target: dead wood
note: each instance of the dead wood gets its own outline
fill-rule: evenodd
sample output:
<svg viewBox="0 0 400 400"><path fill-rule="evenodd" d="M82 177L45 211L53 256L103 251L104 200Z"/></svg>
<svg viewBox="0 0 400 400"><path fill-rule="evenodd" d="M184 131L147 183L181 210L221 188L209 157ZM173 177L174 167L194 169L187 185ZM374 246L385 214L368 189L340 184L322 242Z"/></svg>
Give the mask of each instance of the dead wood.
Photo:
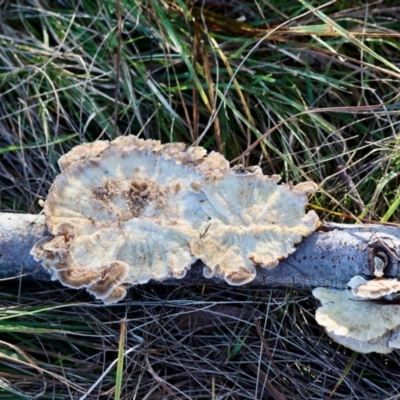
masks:
<svg viewBox="0 0 400 400"><path fill-rule="evenodd" d="M382 252L386 253L388 262L385 272L385 277L398 277L400 254L400 229L395 227L380 225L357 225L328 223L324 225L317 231L297 245L296 251L287 258L281 261L278 266L271 270L257 268L257 277L247 286L256 287L282 287L301 288L328 287L345 288L350 279L356 275L373 276L375 254ZM49 280L50 276L39 263L34 261L33 257L29 254L31 248L39 239L46 235L46 229L43 216L23 214L0 213L0 279L11 279L22 275L36 280ZM224 283L220 280L215 278L210 280L203 277L201 261L192 266L192 269L183 280L167 280L163 283L195 284L200 283Z"/></svg>

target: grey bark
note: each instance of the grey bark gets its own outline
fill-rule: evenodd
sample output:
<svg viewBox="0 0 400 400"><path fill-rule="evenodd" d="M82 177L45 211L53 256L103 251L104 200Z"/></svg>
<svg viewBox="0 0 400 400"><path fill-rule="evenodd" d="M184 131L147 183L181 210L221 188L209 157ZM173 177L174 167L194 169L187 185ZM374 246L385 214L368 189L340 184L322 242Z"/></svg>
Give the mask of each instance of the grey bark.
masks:
<svg viewBox="0 0 400 400"><path fill-rule="evenodd" d="M248 286L307 288L322 286L329 287L345 288L349 280L356 275L373 276L374 259L381 251L386 254L388 261L384 276L391 277L398 277L399 273L400 247L400 229L396 227L377 225L325 224L316 232L298 244L296 251L287 258L281 261L278 266L271 270L258 268L257 278ZM22 275L31 279L42 280L49 280L50 276L39 263L34 261L29 253L31 248L40 239L47 234L43 216L23 214L0 213L0 279L12 279ZM180 284L191 283L199 283L222 282L217 279L210 280L203 277L201 263L197 263L183 280L179 280ZM169 280L164 283L178 282Z"/></svg>

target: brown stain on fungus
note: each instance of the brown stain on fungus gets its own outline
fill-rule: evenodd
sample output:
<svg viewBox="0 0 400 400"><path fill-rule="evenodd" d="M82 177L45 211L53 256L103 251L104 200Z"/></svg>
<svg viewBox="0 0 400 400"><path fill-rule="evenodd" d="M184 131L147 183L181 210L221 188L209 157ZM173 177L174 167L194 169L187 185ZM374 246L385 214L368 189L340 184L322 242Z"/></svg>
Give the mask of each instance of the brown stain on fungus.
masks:
<svg viewBox="0 0 400 400"><path fill-rule="evenodd" d="M155 185L150 183L138 181L132 181L129 189L127 193L127 204L132 214L132 216L136 218L140 216L142 212L149 202L153 200L153 196L150 188L150 184L154 188Z"/></svg>
<svg viewBox="0 0 400 400"><path fill-rule="evenodd" d="M110 294L106 297L102 299L105 304L111 304L119 301L123 299L127 294L127 289L121 286L117 286L119 287L114 288Z"/></svg>
<svg viewBox="0 0 400 400"><path fill-rule="evenodd" d="M148 180L147 182L143 181L131 181L131 187L127 193L127 204L134 218L139 217L143 212L146 207L152 202L156 210L161 210L166 206L167 202L167 194L172 191L168 186L164 185L158 185L152 180ZM176 186L175 189L176 192Z"/></svg>
<svg viewBox="0 0 400 400"><path fill-rule="evenodd" d="M145 181L140 179L132 180L129 185L124 185L115 180L107 179L104 185L96 186L91 192L91 197L102 204L102 208L106 208L110 213L112 212L121 220L125 221L134 218L139 218L150 203L153 203L154 207L159 210L166 206L166 196L170 193L177 194L181 189L181 185L178 183L172 185L171 187L166 185L159 185L151 179ZM112 207L119 199L126 205L122 208L129 210L128 214L122 209L118 210L118 206Z"/></svg>
<svg viewBox="0 0 400 400"><path fill-rule="evenodd" d="M130 267L126 264L121 262L114 262L109 265L101 268L101 272L100 277L96 279L96 281L88 286L88 291L94 293L97 298L103 298L108 297L115 287L119 285L123 281L127 275Z"/></svg>
<svg viewBox="0 0 400 400"><path fill-rule="evenodd" d="M244 266L243 267L239 267L235 272L229 273L225 275L225 279L229 284L234 285L242 285L246 283L251 282L254 278L256 274L255 271L250 270Z"/></svg>
<svg viewBox="0 0 400 400"><path fill-rule="evenodd" d="M119 182L114 180L108 179L107 178L104 184L104 185L93 188L91 192L92 198L93 198L101 202L107 203L112 201L112 197L119 194L120 191L118 187L119 183Z"/></svg>

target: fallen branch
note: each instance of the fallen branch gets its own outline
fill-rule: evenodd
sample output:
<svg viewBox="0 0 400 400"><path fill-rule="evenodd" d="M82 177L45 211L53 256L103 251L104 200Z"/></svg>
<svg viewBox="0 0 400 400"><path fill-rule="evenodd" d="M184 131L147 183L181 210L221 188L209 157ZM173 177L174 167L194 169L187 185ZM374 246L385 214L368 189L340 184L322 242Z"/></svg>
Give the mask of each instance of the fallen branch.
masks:
<svg viewBox="0 0 400 400"><path fill-rule="evenodd" d="M385 276L392 277L398 277L400 248L400 229L394 227L379 225L358 225L336 224L324 224L319 230L303 240L297 247L296 252L280 262L278 266L271 270L258 268L256 277L248 286L305 288L322 287L346 288L350 279L356 275L362 275L373 276L374 266L374 257L384 251L388 259ZM36 280L49 280L50 276L39 263L35 261L29 253L34 244L40 239L47 235L43 216L23 214L0 213L0 279L10 279L23 276ZM198 283L223 283L218 278L207 279L203 276L201 263L196 263L184 279L178 281L170 279L163 281L167 284L177 282L181 284Z"/></svg>

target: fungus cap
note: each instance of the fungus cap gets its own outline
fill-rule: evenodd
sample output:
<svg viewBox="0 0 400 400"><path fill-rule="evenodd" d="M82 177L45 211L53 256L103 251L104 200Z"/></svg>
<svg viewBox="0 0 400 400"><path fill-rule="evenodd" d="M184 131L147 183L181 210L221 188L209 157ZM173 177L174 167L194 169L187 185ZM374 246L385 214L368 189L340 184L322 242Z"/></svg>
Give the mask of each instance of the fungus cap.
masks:
<svg viewBox="0 0 400 400"><path fill-rule="evenodd" d="M380 278L382 278L384 275L384 271L387 265L387 261L388 262L386 253L379 252L380 257L376 255L374 258L374 273L375 277Z"/></svg>
<svg viewBox="0 0 400 400"><path fill-rule="evenodd" d="M257 266L270 269L276 266L279 261L295 251L295 244L299 243L303 237L310 235L319 225L318 217L314 211L304 212L308 199L306 192L293 190L290 185L283 184L278 185L280 178L276 176L263 176L256 168L248 173L240 169L234 169L225 173L222 179L211 181L203 185L201 189L207 199L202 204L203 209L210 219L208 226L190 246L193 255L201 259L207 265L203 272L206 277L217 277L225 279L230 285L241 285L249 282L255 278Z"/></svg>
<svg viewBox="0 0 400 400"><path fill-rule="evenodd" d="M389 296L400 291L400 282L396 279L377 279L367 280L360 276L355 276L349 281L348 286L352 289L352 293L356 296L360 298L369 299L378 299L387 296Z"/></svg>
<svg viewBox="0 0 400 400"><path fill-rule="evenodd" d="M389 353L395 348L400 348L399 332L400 326L400 305L396 304L382 304L357 297L348 290L340 290L324 288L315 288L312 293L321 302L321 306L316 310L316 320L318 324L324 327L328 335L337 342L349 348L362 353L378 352L379 353Z"/></svg>
<svg viewBox="0 0 400 400"><path fill-rule="evenodd" d="M134 284L147 282L151 279L163 280L169 277L182 278L196 259L190 254L189 244L197 235L198 229L209 220L199 204L203 195L192 190L190 185L205 178L195 167L200 156L204 157L204 151L194 148L189 151L181 146L167 145L168 152L157 141L143 141L132 136L109 143L99 151L85 145L73 150L70 158L67 154L62 163L64 169L54 182L44 206L47 228L56 237L41 239L31 251L36 260L43 259L43 265L52 271L54 279L58 279L66 286L77 288L86 287L89 292L106 302L116 301L126 293L126 287Z"/></svg>
<svg viewBox="0 0 400 400"><path fill-rule="evenodd" d="M54 181L44 207L47 227L54 237L41 239L30 252L53 274L53 279L58 279L67 286L78 288L84 287L104 302L112 302L122 298L129 286L155 279L160 281L169 277L182 278L195 260L201 258L205 264L204 273L205 277L221 277L234 286L244 284L254 279L257 266L272 268L296 249L294 245L313 232L320 223L314 211L304 214L308 195L315 192L317 186L310 182L294 186L279 183L279 176L264 176L260 168L239 166L229 169L229 163L222 155L213 152L208 155L203 147L189 147L182 143L161 144L158 140L143 140L133 136L125 136L111 142L103 141L78 146L60 159L61 174Z"/></svg>

